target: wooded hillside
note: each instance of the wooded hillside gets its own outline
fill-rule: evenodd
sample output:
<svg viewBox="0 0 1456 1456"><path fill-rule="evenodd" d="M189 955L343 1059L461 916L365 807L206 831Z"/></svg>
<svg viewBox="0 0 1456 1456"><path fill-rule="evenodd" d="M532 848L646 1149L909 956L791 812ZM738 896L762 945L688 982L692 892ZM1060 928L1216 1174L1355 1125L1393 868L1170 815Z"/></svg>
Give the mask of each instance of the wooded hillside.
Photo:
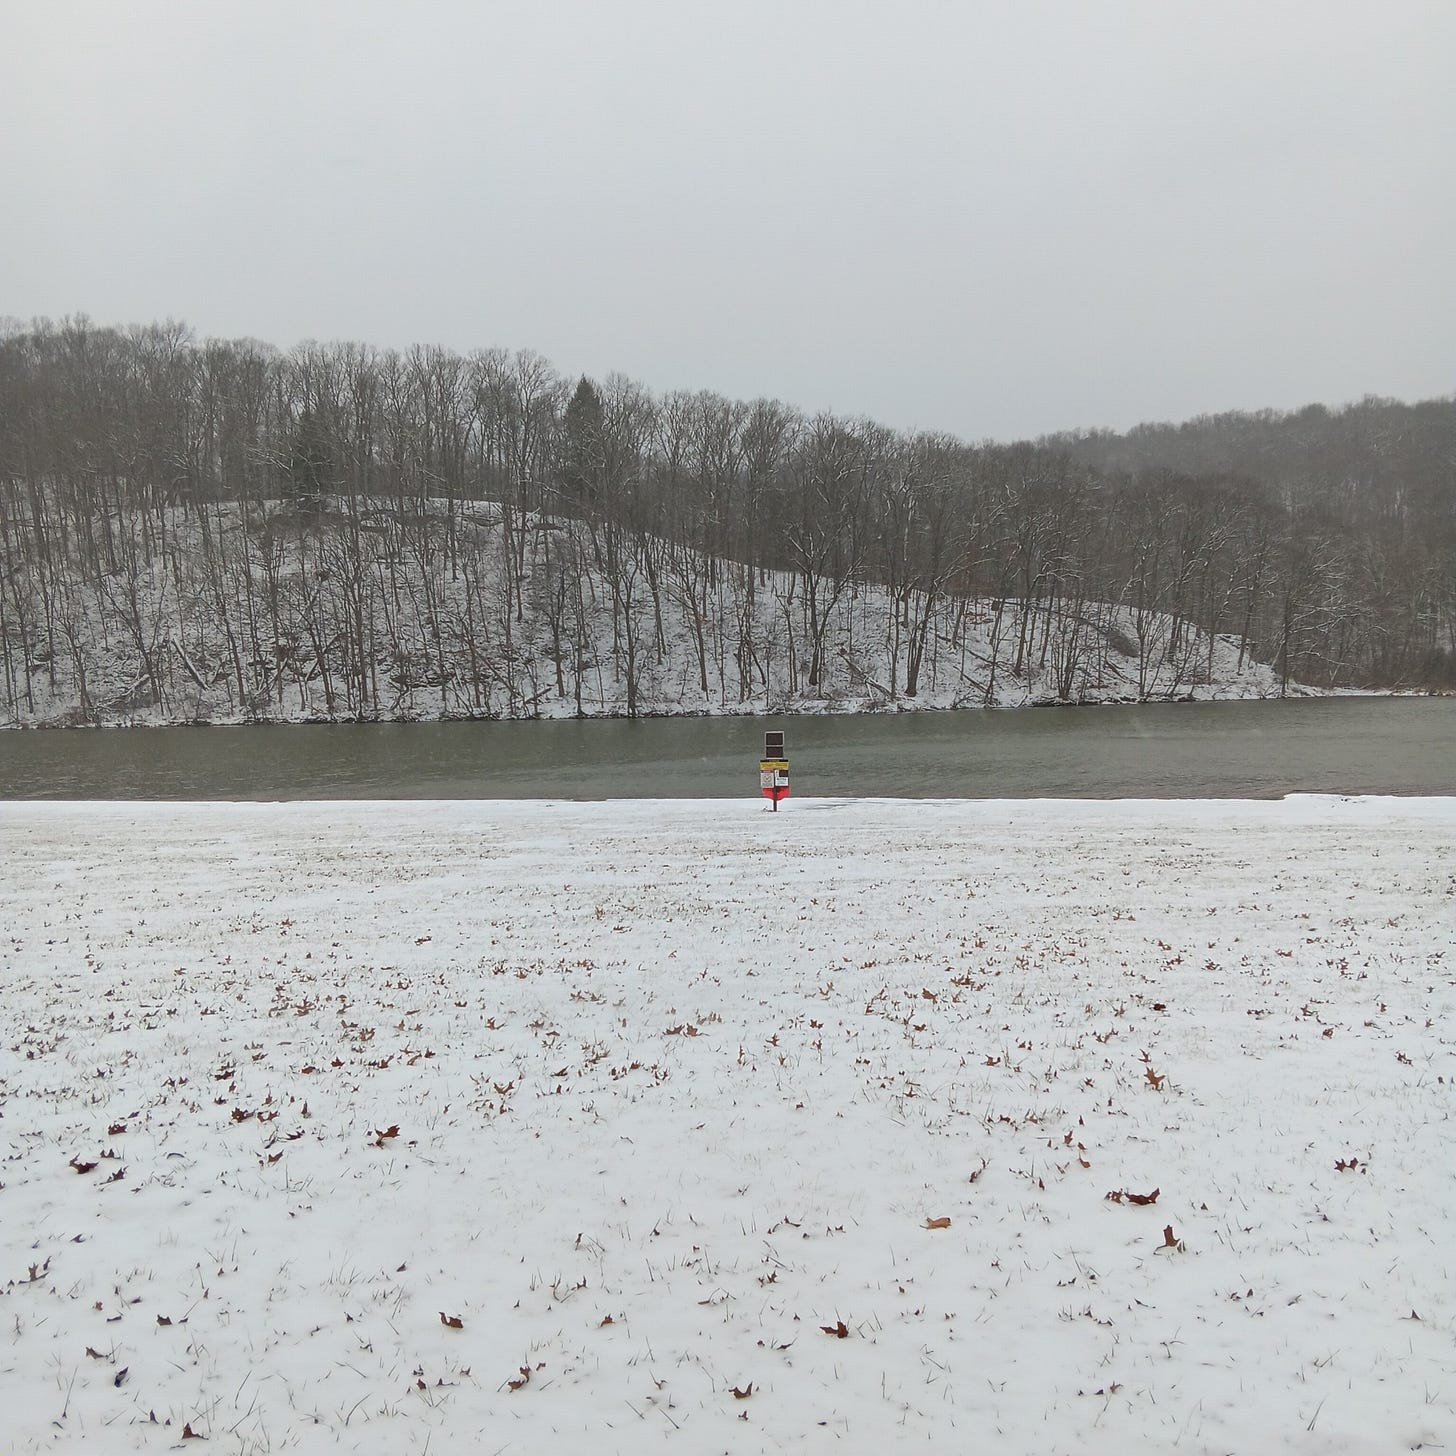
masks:
<svg viewBox="0 0 1456 1456"><path fill-rule="evenodd" d="M1274 668L1263 686L1426 687L1456 684L1456 402L1365 401L1344 409L1238 415L1010 445L978 444L703 393L655 395L627 378L567 381L535 354L305 345L286 354L254 341L198 341L180 324L116 330L74 320L10 331L0 352L0 721L31 722L238 717L741 710L825 703L992 702L1179 695L1233 680L1255 660Z"/></svg>

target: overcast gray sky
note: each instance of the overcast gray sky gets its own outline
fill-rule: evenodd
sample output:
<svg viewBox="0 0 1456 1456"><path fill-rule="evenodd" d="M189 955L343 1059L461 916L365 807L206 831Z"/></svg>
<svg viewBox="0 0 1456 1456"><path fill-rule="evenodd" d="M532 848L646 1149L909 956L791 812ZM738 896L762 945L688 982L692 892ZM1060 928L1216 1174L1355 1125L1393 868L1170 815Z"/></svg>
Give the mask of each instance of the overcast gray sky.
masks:
<svg viewBox="0 0 1456 1456"><path fill-rule="evenodd" d="M136 322L181 317L203 335L536 348L567 373L622 371L657 388L703 387L980 438L1380 393L1413 398L1456 391L1456 4L1451 0L1209 0L1021 0L927 3L476 0L286 0L0 0L0 313Z"/></svg>

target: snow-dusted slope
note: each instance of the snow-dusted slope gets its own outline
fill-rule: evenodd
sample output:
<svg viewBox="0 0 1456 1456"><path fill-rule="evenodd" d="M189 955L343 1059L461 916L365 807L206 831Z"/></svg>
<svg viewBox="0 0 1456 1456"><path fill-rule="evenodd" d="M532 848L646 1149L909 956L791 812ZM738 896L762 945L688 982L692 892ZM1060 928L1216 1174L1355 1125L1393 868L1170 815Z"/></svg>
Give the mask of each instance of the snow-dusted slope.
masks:
<svg viewBox="0 0 1456 1456"><path fill-rule="evenodd" d="M1277 695L1278 674L1250 659L1235 638L1208 635L1165 614L1106 603L970 599L778 572L754 572L648 537L512 514L491 503L437 503L423 515L356 501L353 509L304 518L276 507L208 506L202 516L172 511L167 531L133 562L89 576L78 568L60 599L31 599L23 618L9 611L3 720L14 725L832 711Z"/></svg>

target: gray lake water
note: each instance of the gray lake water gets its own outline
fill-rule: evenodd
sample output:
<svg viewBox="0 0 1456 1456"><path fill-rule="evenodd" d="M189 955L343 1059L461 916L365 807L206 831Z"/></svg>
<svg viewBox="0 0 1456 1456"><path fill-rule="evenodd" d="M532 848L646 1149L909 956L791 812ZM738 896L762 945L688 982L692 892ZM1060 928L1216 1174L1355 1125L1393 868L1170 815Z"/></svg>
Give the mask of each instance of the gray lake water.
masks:
<svg viewBox="0 0 1456 1456"><path fill-rule="evenodd" d="M733 797L757 794L757 763L765 726L784 729L795 795L925 797L1268 797L1291 793L1456 794L1456 698L1346 698L753 719L675 719L343 725L279 725L0 732L0 798L172 799Z"/></svg>

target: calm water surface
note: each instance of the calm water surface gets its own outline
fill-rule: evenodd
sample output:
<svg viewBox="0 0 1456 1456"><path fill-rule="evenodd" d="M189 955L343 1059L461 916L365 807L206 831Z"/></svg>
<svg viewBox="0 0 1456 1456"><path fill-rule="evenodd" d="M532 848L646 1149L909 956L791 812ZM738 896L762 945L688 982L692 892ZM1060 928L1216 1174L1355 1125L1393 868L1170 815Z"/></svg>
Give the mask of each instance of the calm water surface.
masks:
<svg viewBox="0 0 1456 1456"><path fill-rule="evenodd" d="M0 731L0 798L232 799L733 797L757 792L757 761L765 725L785 729L795 794L918 797L1265 797L1291 792L1456 794L1456 699L1362 698L754 719L688 719Z"/></svg>

